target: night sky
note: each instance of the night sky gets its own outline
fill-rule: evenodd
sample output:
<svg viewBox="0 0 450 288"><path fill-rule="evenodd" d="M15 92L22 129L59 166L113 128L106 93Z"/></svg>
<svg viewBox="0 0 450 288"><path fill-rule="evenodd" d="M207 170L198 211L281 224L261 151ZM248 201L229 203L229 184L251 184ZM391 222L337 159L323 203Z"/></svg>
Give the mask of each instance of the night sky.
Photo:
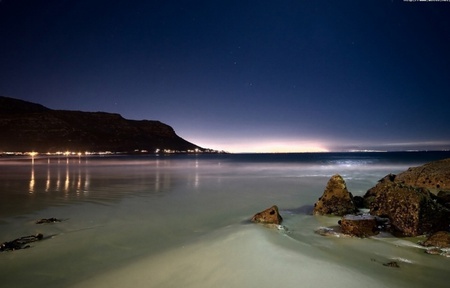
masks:
<svg viewBox="0 0 450 288"><path fill-rule="evenodd" d="M176 1L30 0L0 0L0 95L36 102L53 109L114 112L128 119L158 120L173 127L179 136L202 147L233 152L290 152L313 151L450 149L450 2L410 2L394 0L337 1L301 0Z"/></svg>

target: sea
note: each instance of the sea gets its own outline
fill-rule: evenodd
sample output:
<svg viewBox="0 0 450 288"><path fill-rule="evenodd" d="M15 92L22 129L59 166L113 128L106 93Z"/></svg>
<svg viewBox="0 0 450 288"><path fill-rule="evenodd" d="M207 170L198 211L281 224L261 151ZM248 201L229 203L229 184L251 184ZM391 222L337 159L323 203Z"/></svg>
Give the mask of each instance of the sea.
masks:
<svg viewBox="0 0 450 288"><path fill-rule="evenodd" d="M449 287L450 258L425 253L425 248L417 244L426 237L397 238L385 232L366 239L319 235L316 230L338 226L339 217L312 215L313 205L322 194L330 177L340 173L352 194L361 196L380 179L390 173L397 174L411 167L450 157L450 152L381 152L270 154L126 155L104 156L29 156L0 158L0 243L39 233L43 233L44 239L29 244L30 248L0 253L0 287L109 287L347 287ZM250 222L251 216L276 204L284 221L279 227L268 227ZM61 222L36 224L37 219L58 218Z"/></svg>

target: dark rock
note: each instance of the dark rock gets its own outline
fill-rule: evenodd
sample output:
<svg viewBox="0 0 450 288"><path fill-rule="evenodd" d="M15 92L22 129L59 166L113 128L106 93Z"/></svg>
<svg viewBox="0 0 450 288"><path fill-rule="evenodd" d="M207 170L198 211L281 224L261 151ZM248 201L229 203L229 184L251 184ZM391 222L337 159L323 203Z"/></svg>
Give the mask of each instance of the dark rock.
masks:
<svg viewBox="0 0 450 288"><path fill-rule="evenodd" d="M450 191L439 191L437 194L437 198L441 200L443 202L450 202Z"/></svg>
<svg viewBox="0 0 450 288"><path fill-rule="evenodd" d="M267 224L277 224L277 225L281 224L282 220L283 220L276 205L273 206L265 210L254 215L251 220L253 222Z"/></svg>
<svg viewBox="0 0 450 288"><path fill-rule="evenodd" d="M375 217L370 215L346 215L339 221L342 231L342 233L349 234L349 235L363 238L373 236L379 233L378 227L378 223Z"/></svg>
<svg viewBox="0 0 450 288"><path fill-rule="evenodd" d="M7 251L11 251L28 248L31 246L27 245L29 243L41 240L43 239L43 234L38 234L34 235L26 236L7 242L2 243L0 246L0 251L2 252Z"/></svg>
<svg viewBox="0 0 450 288"><path fill-rule="evenodd" d="M394 233L397 232L404 236L415 236L448 229L450 222L450 211L433 200L429 191L423 188L418 188L409 186L396 182L398 178L388 175L379 181L377 185L369 190L364 197L371 198L370 203L370 214L377 216L389 218Z"/></svg>
<svg viewBox="0 0 450 288"><path fill-rule="evenodd" d="M361 196L353 196L353 201L355 205L355 207L359 209L362 208L367 208L369 207L365 207L364 202L364 198Z"/></svg>
<svg viewBox="0 0 450 288"><path fill-rule="evenodd" d="M436 198L437 202L449 209L450 209L450 191L439 191L437 194Z"/></svg>
<svg viewBox="0 0 450 288"><path fill-rule="evenodd" d="M400 268L399 264L395 261L390 261L392 262L383 263L383 266L391 267L396 268Z"/></svg>
<svg viewBox="0 0 450 288"><path fill-rule="evenodd" d="M55 218L44 218L39 220L38 220L34 223L39 224L46 224L50 223L61 222L62 220Z"/></svg>
<svg viewBox="0 0 450 288"><path fill-rule="evenodd" d="M391 231L391 226L389 218L380 217L376 216L375 218L377 223L377 227L379 231L387 231L387 232Z"/></svg>
<svg viewBox="0 0 450 288"><path fill-rule="evenodd" d="M348 214L356 213L357 211L356 207L353 201L353 196L348 192L345 181L340 175L337 174L332 176L328 182L323 194L315 204L313 214L318 215L331 215L342 216Z"/></svg>
<svg viewBox="0 0 450 288"><path fill-rule="evenodd" d="M435 233L428 237L428 239L421 243L420 244L426 247L432 247L430 246L441 248L450 248L450 232L442 231L440 231Z"/></svg>
<svg viewBox="0 0 450 288"><path fill-rule="evenodd" d="M438 161L434 161L418 167L413 167L408 169L408 170L397 175L395 181L403 183L410 186L419 187L425 188L433 192L436 192L440 190L446 191L450 191L450 158Z"/></svg>

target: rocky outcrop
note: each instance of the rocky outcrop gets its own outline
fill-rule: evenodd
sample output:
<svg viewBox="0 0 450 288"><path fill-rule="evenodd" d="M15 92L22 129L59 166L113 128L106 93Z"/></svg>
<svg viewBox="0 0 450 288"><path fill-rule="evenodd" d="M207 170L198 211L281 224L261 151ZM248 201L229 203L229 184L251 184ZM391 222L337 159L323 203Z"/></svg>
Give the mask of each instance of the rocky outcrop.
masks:
<svg viewBox="0 0 450 288"><path fill-rule="evenodd" d="M370 214L376 216L387 217L390 221L393 232L397 232L404 236L415 236L442 230L447 230L450 224L450 211L434 201L430 192L426 189L409 186L398 182L395 176L388 175L380 180L376 186L367 191L365 198L370 198Z"/></svg>
<svg viewBox="0 0 450 288"><path fill-rule="evenodd" d="M370 215L345 215L339 222L342 232L349 235L358 237L363 238L373 236L379 233L378 225L377 221L375 217Z"/></svg>
<svg viewBox="0 0 450 288"><path fill-rule="evenodd" d="M280 225L283 219L279 213L278 207L275 205L271 207L254 215L251 220L253 222L258 223L269 224L273 224Z"/></svg>
<svg viewBox="0 0 450 288"><path fill-rule="evenodd" d="M7 97L0 96L0 152L28 152L32 151L44 153L48 152L67 151L82 152L87 151L107 151L131 153L144 150L153 153L157 149L165 149L177 152L196 151L202 151L206 150L183 139L176 134L172 127L158 121L144 120L128 120L117 114L101 112L91 112L56 110L49 109L41 105Z"/></svg>
<svg viewBox="0 0 450 288"><path fill-rule="evenodd" d="M441 190L446 191L450 191L450 158L437 161L431 162L421 166L409 168L408 170L397 175L396 180L397 181L410 186L426 188L433 192L437 192Z"/></svg>
<svg viewBox="0 0 450 288"><path fill-rule="evenodd" d="M346 184L344 180L340 175L337 174L332 176L328 182L323 194L315 204L314 207L313 214L318 215L329 215L342 216L348 214L356 213L357 209L353 201L353 196L348 192Z"/></svg>

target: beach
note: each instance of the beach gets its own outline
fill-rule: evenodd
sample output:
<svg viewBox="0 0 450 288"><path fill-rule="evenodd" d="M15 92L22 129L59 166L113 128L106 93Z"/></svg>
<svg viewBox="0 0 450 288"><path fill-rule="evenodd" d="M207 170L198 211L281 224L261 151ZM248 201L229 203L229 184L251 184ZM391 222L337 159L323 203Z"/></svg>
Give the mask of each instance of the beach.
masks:
<svg viewBox="0 0 450 288"><path fill-rule="evenodd" d="M447 287L448 257L424 254L424 248L416 244L425 237L396 238L386 233L367 239L320 236L315 232L318 228L336 226L339 217L312 216L312 206L321 195L329 178L336 173L341 173L353 195L362 195L380 179L390 173L397 173L448 154L324 154L317 155L265 155L131 156L109 157L40 158L0 161L1 176L1 201L0 242L8 241L22 236L42 233L46 239L31 244L29 249L0 253L0 279L5 287L246 287L294 286L311 287L330 285L337 287L418 287ZM254 214L274 204L278 205L284 221L279 229L272 229L248 222ZM61 219L59 223L35 224L35 220L50 217ZM400 267L389 267L382 264L396 261Z"/></svg>

